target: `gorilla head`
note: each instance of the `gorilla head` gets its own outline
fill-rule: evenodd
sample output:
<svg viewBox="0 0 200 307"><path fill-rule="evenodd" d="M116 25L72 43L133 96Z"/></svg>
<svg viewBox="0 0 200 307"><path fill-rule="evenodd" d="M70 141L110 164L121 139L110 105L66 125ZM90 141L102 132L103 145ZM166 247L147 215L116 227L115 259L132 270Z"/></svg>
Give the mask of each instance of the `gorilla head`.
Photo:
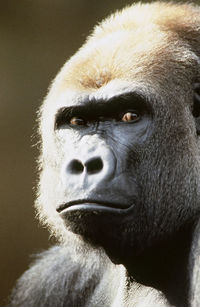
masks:
<svg viewBox="0 0 200 307"><path fill-rule="evenodd" d="M179 6L168 4L155 3L150 5L136 5L110 17L97 27L81 49L66 63L54 81L40 112L42 141L40 162L41 174L37 204L39 214L65 242L70 236L71 232L90 244L103 247L114 262L122 263L138 261L162 242L168 242L178 234L190 229L191 224L199 213L199 168L199 118L200 112L199 77L200 34L199 30L200 18L199 9L185 5Z"/></svg>

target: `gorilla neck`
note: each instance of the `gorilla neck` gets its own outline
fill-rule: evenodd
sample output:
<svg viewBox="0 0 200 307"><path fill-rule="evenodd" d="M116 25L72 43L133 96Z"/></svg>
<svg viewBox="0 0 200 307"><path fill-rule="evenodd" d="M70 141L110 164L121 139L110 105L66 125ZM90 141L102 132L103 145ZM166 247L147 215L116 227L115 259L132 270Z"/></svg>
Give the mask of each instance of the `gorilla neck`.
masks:
<svg viewBox="0 0 200 307"><path fill-rule="evenodd" d="M142 284L161 290L166 296L170 303L176 306L184 307L188 306L190 282L189 270L190 253L192 241L192 237L194 229L194 225L188 225L170 237L155 244L151 247L145 250L143 254L135 258L134 256L125 260L124 264L127 269L128 274L131 280L134 280Z"/></svg>

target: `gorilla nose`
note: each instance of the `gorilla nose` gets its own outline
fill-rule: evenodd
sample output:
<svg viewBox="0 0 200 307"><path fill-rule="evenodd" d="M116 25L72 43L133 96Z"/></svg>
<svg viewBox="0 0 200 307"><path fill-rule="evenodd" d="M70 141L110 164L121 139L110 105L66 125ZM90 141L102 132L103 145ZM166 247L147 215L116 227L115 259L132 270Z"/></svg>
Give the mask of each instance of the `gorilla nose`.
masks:
<svg viewBox="0 0 200 307"><path fill-rule="evenodd" d="M89 175L100 173L103 168L103 162L101 158L102 157L93 157L83 163L80 160L74 159L70 162L67 169L68 169L69 173L74 174L74 175L77 174L77 175L83 173L84 171L85 170L88 176Z"/></svg>
<svg viewBox="0 0 200 307"><path fill-rule="evenodd" d="M94 174L100 172L103 168L103 163L101 158L99 157L94 157L96 158L92 158L87 161L86 162L85 164L86 170L88 174Z"/></svg>
<svg viewBox="0 0 200 307"><path fill-rule="evenodd" d="M62 174L62 182L67 189L72 193L82 188L86 191L94 189L99 188L106 183L111 182L115 176L116 168L117 164L116 162L116 158L112 150L108 147L101 145L101 147L91 147L90 151L85 151L80 149L79 153L77 152L75 156L68 157L66 161L65 160L61 170Z"/></svg>

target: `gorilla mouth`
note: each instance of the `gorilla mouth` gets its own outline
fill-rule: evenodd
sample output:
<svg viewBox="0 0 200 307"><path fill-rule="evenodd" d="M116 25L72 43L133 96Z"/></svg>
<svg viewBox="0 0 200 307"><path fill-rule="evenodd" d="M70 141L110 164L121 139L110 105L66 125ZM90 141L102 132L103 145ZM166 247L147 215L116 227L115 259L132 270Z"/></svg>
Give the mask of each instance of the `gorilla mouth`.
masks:
<svg viewBox="0 0 200 307"><path fill-rule="evenodd" d="M56 210L58 213L62 213L65 211L83 210L86 211L92 210L103 211L117 210L121 211L122 210L126 210L133 206L133 204L122 204L110 202L100 201L88 199L82 199L80 200L70 201L70 202L59 205L56 209Z"/></svg>

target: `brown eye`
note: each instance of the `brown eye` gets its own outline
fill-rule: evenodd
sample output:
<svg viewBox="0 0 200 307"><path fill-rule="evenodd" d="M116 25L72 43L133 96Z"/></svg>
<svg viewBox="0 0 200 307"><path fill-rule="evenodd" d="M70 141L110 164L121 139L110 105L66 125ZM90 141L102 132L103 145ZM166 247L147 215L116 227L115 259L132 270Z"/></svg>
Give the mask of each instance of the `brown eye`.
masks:
<svg viewBox="0 0 200 307"><path fill-rule="evenodd" d="M139 119L139 114L135 112L128 112L124 114L122 118L123 123L124 122L128 122L135 121Z"/></svg>
<svg viewBox="0 0 200 307"><path fill-rule="evenodd" d="M70 124L73 125L86 125L86 121L84 119L76 117L74 117L70 119Z"/></svg>

